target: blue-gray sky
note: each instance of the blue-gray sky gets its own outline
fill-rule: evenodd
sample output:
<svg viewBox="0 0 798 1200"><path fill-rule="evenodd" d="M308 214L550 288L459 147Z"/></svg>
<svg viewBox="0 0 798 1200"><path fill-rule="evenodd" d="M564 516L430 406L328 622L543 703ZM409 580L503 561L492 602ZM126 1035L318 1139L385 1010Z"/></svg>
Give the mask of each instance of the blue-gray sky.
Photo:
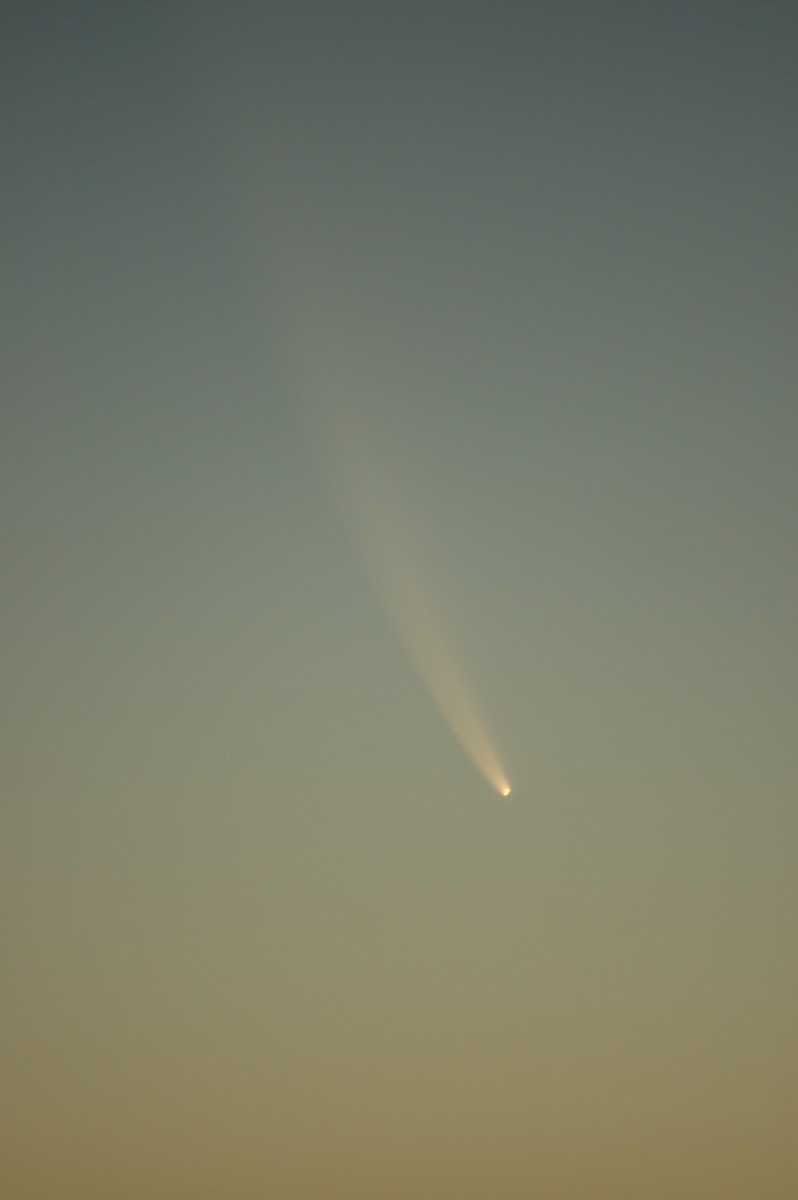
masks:
<svg viewBox="0 0 798 1200"><path fill-rule="evenodd" d="M9 1200L291 1198L634 1200L790 1200L798 1184L798 873L796 869L796 239L798 16L786 3L229 3L6 4L2 9L3 309L1 480L4 513L2 871L7 921L3 1150ZM378 565L398 555L395 516L514 789L500 802L453 736L398 633ZM360 504L372 550L355 538Z"/></svg>

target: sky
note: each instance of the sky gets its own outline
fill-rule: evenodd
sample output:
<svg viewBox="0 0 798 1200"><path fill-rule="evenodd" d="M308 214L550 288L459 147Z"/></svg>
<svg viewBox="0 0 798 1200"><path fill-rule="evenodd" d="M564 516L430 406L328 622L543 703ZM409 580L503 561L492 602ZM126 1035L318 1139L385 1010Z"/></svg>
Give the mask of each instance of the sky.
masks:
<svg viewBox="0 0 798 1200"><path fill-rule="evenodd" d="M798 961L796 364L797 8L788 3L458 0L21 4L2 5L2 331L0 425L4 637L0 861L3 901L1 1133L7 1200L483 1200L791 1200L798 1188ZM469 755L480 737L513 788L505 800Z"/></svg>

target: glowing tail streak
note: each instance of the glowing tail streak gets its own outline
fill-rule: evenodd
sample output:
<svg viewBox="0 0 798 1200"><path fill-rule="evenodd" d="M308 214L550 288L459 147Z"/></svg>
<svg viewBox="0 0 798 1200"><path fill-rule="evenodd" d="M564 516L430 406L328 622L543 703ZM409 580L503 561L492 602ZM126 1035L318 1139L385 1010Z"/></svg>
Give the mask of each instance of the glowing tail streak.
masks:
<svg viewBox="0 0 798 1200"><path fill-rule="evenodd" d="M383 602L427 688L460 744L492 787L501 795L507 797L511 790L470 688L445 638L428 596L423 590L394 507L390 504L384 473L377 474L374 459L363 450L364 436L361 424L354 425L351 414L343 407L335 406L336 421L328 425L332 464L353 538L359 546Z"/></svg>

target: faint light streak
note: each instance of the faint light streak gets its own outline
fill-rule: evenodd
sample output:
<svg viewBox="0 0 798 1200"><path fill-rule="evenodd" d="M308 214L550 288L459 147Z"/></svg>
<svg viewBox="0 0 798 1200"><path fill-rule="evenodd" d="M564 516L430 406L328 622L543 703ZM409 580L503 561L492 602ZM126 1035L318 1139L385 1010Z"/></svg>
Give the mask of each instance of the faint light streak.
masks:
<svg viewBox="0 0 798 1200"><path fill-rule="evenodd" d="M325 452L353 541L357 545L383 604L429 692L458 741L491 786L503 797L509 796L511 789L472 691L443 631L444 626L418 571L383 465L371 450L362 418L356 419L351 405L333 401L324 408Z"/></svg>

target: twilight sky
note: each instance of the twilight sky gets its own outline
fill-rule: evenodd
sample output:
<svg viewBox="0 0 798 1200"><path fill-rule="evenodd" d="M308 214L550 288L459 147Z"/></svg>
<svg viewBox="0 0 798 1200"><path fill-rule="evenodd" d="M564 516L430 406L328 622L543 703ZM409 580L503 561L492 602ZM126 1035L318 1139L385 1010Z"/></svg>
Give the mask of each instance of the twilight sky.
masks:
<svg viewBox="0 0 798 1200"><path fill-rule="evenodd" d="M0 848L4 919L2 1152L7 1200L789 1200L798 1192L798 755L796 285L798 8L785 2L598 0L176 2L12 3L2 5L2 427L4 730ZM428 661L439 638L468 684L514 793L501 801L451 733Z"/></svg>

